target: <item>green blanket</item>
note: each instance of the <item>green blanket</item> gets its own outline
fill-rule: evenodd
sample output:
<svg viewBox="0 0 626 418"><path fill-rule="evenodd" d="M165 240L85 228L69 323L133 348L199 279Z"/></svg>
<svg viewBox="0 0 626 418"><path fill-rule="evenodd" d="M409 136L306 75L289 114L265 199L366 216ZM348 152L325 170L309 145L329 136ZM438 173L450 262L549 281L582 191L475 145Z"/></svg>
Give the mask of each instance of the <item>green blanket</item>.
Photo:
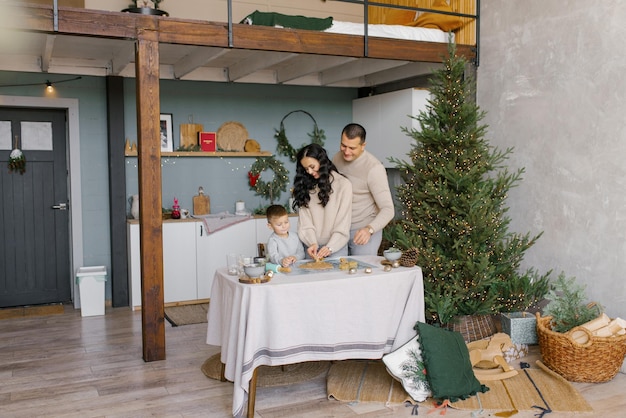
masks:
<svg viewBox="0 0 626 418"><path fill-rule="evenodd" d="M257 10L243 19L240 23L255 25L270 26L279 26L287 28L314 30L322 31L331 27L333 19L332 17L322 18L315 18L296 15L288 15L272 12L261 12Z"/></svg>

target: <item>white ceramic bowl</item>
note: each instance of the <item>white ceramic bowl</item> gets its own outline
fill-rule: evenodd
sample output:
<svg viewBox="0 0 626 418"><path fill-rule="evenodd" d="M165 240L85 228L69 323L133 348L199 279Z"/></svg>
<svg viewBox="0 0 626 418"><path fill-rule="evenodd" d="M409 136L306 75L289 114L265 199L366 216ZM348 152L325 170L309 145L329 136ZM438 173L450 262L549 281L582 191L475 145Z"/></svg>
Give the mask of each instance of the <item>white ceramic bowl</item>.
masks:
<svg viewBox="0 0 626 418"><path fill-rule="evenodd" d="M244 267L244 271L248 277L253 278L259 278L264 275L265 271L265 265L263 264L258 263L255 263L251 264L245 264Z"/></svg>
<svg viewBox="0 0 626 418"><path fill-rule="evenodd" d="M399 250L391 251L388 249L383 252L385 258L389 261L393 261L397 260L402 256L402 252Z"/></svg>

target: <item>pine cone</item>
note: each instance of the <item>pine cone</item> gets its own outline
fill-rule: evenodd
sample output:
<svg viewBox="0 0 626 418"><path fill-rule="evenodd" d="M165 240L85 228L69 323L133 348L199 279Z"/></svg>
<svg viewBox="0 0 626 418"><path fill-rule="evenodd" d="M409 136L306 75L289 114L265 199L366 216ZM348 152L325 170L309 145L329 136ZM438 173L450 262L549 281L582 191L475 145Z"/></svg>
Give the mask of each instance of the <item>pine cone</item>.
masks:
<svg viewBox="0 0 626 418"><path fill-rule="evenodd" d="M416 265L418 258L418 256L419 252L417 248L413 247L403 252L402 256L399 260L399 264L402 266L407 267L412 267Z"/></svg>

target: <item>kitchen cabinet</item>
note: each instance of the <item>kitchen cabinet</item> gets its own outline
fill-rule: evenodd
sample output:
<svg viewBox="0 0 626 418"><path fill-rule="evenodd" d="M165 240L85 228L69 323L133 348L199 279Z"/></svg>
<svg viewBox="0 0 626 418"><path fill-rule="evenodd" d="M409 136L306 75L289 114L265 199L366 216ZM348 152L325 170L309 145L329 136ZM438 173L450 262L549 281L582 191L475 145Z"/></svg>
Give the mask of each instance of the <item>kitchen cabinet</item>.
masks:
<svg viewBox="0 0 626 418"><path fill-rule="evenodd" d="M198 299L197 294L197 273L195 243L195 222L185 222L181 223L163 223L163 246L164 260L163 264L164 284L164 302L168 303Z"/></svg>
<svg viewBox="0 0 626 418"><path fill-rule="evenodd" d="M266 217L259 217L246 220L208 234L204 223L198 219L167 221L163 222L163 235L164 303L169 304L181 304L207 301L210 297L215 270L226 265L226 254L234 253L252 257L257 256L257 243L266 243L271 231L267 226ZM138 221L130 221L127 226L130 292L131 308L136 309L141 307L141 281L139 227ZM292 233L297 233L297 214L290 217Z"/></svg>
<svg viewBox="0 0 626 418"><path fill-rule="evenodd" d="M197 272L195 246L195 240L196 222L183 222L171 223L163 222L163 268L164 302L168 303L198 299L197 292ZM141 307L141 277L139 231L139 223L135 222L127 225L130 292L131 308Z"/></svg>
<svg viewBox="0 0 626 418"><path fill-rule="evenodd" d="M213 281L215 270L226 265L227 254L234 253L252 257L256 256L257 252L257 242L255 236L255 220L251 219L227 227L218 231L208 234L204 229L204 225L201 221L197 223L196 245L197 265L197 279L198 299L205 299L210 298L210 293Z"/></svg>
<svg viewBox="0 0 626 418"><path fill-rule="evenodd" d="M430 96L430 91L422 89L411 88L403 90L366 97L353 100L353 121L364 126L367 132L366 149L375 156L388 168L394 168L395 164L388 161L391 156L405 161L409 159L408 155L414 142L412 138L402 131L402 128L415 129L419 130L419 123L412 116L417 116L421 111L425 110Z"/></svg>

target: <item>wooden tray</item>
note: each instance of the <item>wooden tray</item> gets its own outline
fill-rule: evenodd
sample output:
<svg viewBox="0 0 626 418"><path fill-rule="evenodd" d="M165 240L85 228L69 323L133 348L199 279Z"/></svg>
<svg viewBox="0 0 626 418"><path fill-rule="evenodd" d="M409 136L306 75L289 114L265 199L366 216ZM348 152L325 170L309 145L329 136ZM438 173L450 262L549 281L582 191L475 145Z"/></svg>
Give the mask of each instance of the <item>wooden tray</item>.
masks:
<svg viewBox="0 0 626 418"><path fill-rule="evenodd" d="M246 275L243 276L239 278L239 282L247 284L257 284L266 283L270 281L272 277L266 276L268 275L258 278L251 278Z"/></svg>
<svg viewBox="0 0 626 418"><path fill-rule="evenodd" d="M246 141L249 135L247 130L242 123L234 121L229 121L222 124L219 128L216 134L217 145L220 150L229 151L244 151Z"/></svg>

